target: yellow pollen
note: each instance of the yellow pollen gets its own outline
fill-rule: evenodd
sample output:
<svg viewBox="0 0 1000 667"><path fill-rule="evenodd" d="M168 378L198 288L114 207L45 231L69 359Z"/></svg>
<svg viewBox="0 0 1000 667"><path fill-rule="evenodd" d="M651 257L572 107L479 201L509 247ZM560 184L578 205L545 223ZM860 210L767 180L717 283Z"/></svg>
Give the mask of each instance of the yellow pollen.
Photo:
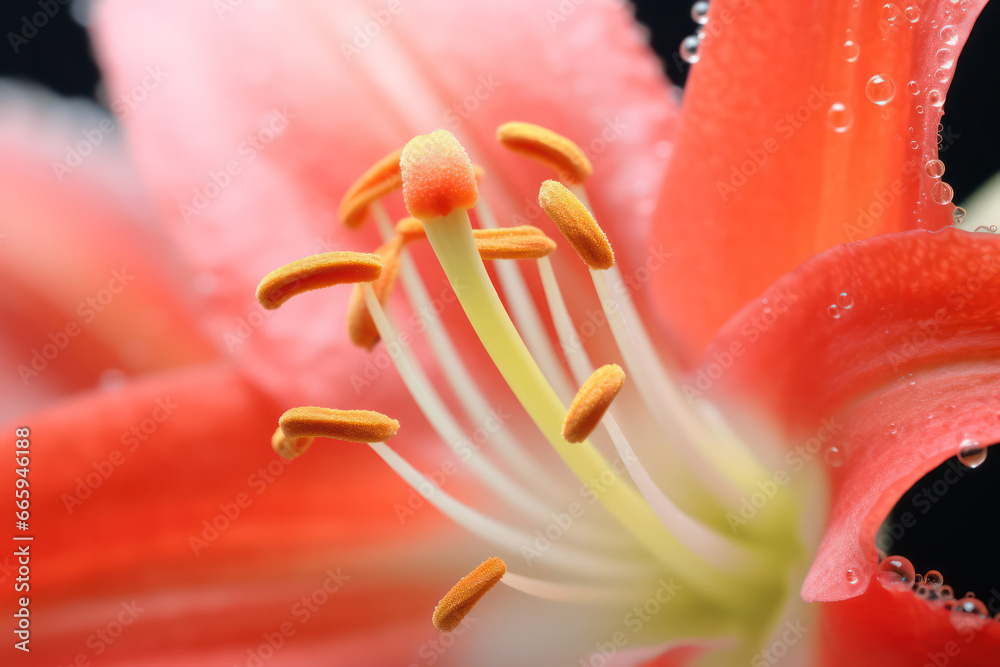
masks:
<svg viewBox="0 0 1000 667"><path fill-rule="evenodd" d="M314 440L312 437L296 438L292 439L286 438L282 429L278 426L273 435L271 441L273 450L284 458L290 460L296 458L301 455L307 450Z"/></svg>
<svg viewBox="0 0 1000 667"><path fill-rule="evenodd" d="M292 297L303 292L339 284L363 282L372 282L380 276L382 269L381 259L373 254L345 251L335 251L311 256L299 259L269 273L258 286L256 295L259 302L264 308L271 310L276 309Z"/></svg>
<svg viewBox="0 0 1000 667"><path fill-rule="evenodd" d="M464 577L441 599L434 612L432 619L436 628L443 632L453 632L483 596L500 581L506 572L506 565L503 560L497 557L491 557L482 563L469 574Z"/></svg>
<svg viewBox="0 0 1000 667"><path fill-rule="evenodd" d="M536 259L547 256L556 250L556 243L537 228L529 225L524 226L490 229L480 229L473 232L479 254L483 260L508 259Z"/></svg>
<svg viewBox="0 0 1000 667"><path fill-rule="evenodd" d="M403 151L400 163L403 182L404 203L410 215L423 220L446 216L454 210L471 208L476 204L478 193L475 173L471 162L463 147L452 134L444 130L439 130L427 135L419 135L408 142Z"/></svg>
<svg viewBox="0 0 1000 667"><path fill-rule="evenodd" d="M371 204L401 187L402 183L399 163L402 149L398 149L377 162L349 187L340 204L337 215L345 225L352 228L358 227L365 221Z"/></svg>
<svg viewBox="0 0 1000 667"><path fill-rule="evenodd" d="M567 138L541 126L522 122L508 122L497 129L497 139L509 149L538 161L554 169L561 179L577 184L581 183L593 173L592 164L577 144Z"/></svg>
<svg viewBox="0 0 1000 667"><path fill-rule="evenodd" d="M605 413L622 388L625 380L624 371L616 364L601 366L584 383L572 401L562 426L562 435L568 442L577 443L585 441L596 428Z"/></svg>
<svg viewBox="0 0 1000 667"><path fill-rule="evenodd" d="M379 334L365 302L364 292L359 284L355 284L349 301L347 319L349 337L354 344L365 349L370 349L379 341ZM397 236L374 251L382 259L382 273L372 284L372 288L381 305L385 305L390 297L398 275L400 256L405 237Z"/></svg>
<svg viewBox="0 0 1000 667"><path fill-rule="evenodd" d="M310 406L293 408L285 412L279 419L279 427L287 440L322 437L345 441L367 443L383 442L395 436L400 426L397 421L379 412L360 410L343 410Z"/></svg>
<svg viewBox="0 0 1000 667"><path fill-rule="evenodd" d="M580 257L591 269L606 270L614 266L614 254L606 236L588 209L571 191L558 181L548 180L542 184L539 194L539 202L541 207L576 251Z"/></svg>

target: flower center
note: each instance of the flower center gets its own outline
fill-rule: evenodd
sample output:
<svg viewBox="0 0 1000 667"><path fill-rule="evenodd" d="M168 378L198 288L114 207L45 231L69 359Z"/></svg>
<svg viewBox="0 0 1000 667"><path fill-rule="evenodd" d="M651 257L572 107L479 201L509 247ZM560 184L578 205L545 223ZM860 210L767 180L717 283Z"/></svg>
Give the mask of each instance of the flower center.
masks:
<svg viewBox="0 0 1000 667"><path fill-rule="evenodd" d="M504 554L508 562L491 559L463 579L439 605L434 624L446 631L457 626L463 615L498 581L535 597L622 608L647 600L670 581L672 603L643 625L643 642L687 636L734 636L743 641L765 633L791 591L788 572L804 555L797 536L798 514L808 483L776 487L750 515L733 521L772 475L711 406L683 394L644 326L617 265L610 242L592 214L584 184L593 167L575 143L542 127L510 122L499 129L498 138L505 146L554 168L560 179L542 183L538 204L587 267L622 363L595 367L575 327L550 258L557 244L535 227L498 228L492 207L477 187L478 172L457 140L445 130L418 137L374 166L349 189L340 210L346 225L357 226L372 214L386 243L372 255L349 253L360 267L347 317L352 341L366 349L383 340L405 385L435 431L496 502L487 512L444 492L384 442L367 437L380 430L396 434L387 417L368 417L361 437L345 438L367 442L392 470L453 521ZM489 454L467 447L461 422L485 423L492 408L439 317L426 321L426 337L461 413L444 401L385 311L397 274L414 312L427 312L432 300L406 246L427 239L476 335L533 424L515 435L512 425L503 424L489 437ZM500 261L493 264L508 307L504 306L483 262L511 258L535 262L563 358L558 355L517 262ZM339 437L336 431L285 428L297 408L283 416L274 447L284 457L303 453L302 437ZM394 226L381 199L400 187L410 216ZM525 443L539 442L539 433L565 464L561 470L542 465ZM287 293L294 279L274 281L281 268L266 279ZM315 261L316 273L329 280L329 263ZM467 210L472 208L480 229L474 230ZM304 289L319 286L308 274ZM370 265L382 267L373 278ZM647 469L646 457L659 463ZM605 357L615 350L596 350Z"/></svg>

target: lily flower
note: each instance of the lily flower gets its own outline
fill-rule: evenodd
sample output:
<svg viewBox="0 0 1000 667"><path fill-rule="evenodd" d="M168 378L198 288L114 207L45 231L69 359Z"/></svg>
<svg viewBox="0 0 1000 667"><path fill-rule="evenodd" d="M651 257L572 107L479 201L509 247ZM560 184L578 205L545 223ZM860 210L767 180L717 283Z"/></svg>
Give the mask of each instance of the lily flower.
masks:
<svg viewBox="0 0 1000 667"><path fill-rule="evenodd" d="M169 324L187 345L161 366L136 368L136 376L19 417L8 429L27 428L36 523L33 652L63 664L87 664L101 656L132 664L777 664L990 664L1000 638L988 601L950 598L938 573L916 573L901 554L879 559L874 534L897 499L923 474L953 455L973 464L1000 435L995 402L996 236L959 231L934 140L951 72L982 2L873 6L833 2L769 8L747 0L713 0L681 107L628 13L616 2L504 5L303 3L294 8L240 2L145 4L104 0L92 21L111 106L121 118L131 154L105 153L125 173L138 174L183 274L192 286ZM69 173L55 167L47 185L69 202L81 191L58 188L57 177L102 176L92 160ZM53 321L62 321L74 299L56 273ZM60 141L46 143L33 164L64 160ZM30 131L88 132L60 117ZM52 211L24 208L22 230L34 216L54 226ZM159 302L171 282L159 279L146 301ZM31 264L11 274L30 285ZM96 213L79 223L103 231Z"/></svg>

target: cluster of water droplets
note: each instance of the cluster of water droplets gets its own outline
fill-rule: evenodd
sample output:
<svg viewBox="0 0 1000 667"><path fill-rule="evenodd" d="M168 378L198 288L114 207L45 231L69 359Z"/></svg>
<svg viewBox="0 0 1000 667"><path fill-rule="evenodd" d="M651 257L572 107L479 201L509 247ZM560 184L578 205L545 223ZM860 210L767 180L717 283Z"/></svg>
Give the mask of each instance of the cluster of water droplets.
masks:
<svg viewBox="0 0 1000 667"><path fill-rule="evenodd" d="M924 575L918 574L910 561L904 557L894 555L881 558L876 577L881 585L887 589L901 591L909 590L929 604L939 607L951 612L952 624L959 628L966 627L971 623L985 623L991 619L988 607L970 591L962 598L957 597L952 587L945 584L943 575L938 570L930 570ZM847 576L849 583L857 583L857 577L850 569ZM1000 621L1000 612L991 618Z"/></svg>
<svg viewBox="0 0 1000 667"><path fill-rule="evenodd" d="M842 292L837 296L835 304L834 302L828 307L827 312L833 319L840 319L844 311L850 310L854 305L854 299L846 292Z"/></svg>
<svg viewBox="0 0 1000 667"><path fill-rule="evenodd" d="M708 22L709 1L705 0L696 0L692 6L691 11L691 15L692 19L698 26L695 33L684 38L680 45L679 52L682 59L689 64L695 64L699 59L698 51L701 43L704 38L704 28Z"/></svg>

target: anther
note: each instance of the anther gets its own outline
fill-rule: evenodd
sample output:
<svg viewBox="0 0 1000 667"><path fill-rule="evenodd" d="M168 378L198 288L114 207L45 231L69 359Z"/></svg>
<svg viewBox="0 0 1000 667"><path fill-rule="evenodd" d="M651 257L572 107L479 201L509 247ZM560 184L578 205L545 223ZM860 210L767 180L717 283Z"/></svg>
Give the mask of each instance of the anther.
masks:
<svg viewBox="0 0 1000 667"><path fill-rule="evenodd" d="M572 183L581 183L594 172L592 164L577 144L567 138L541 126L522 122L508 122L497 129L497 139L508 149L536 160L554 169L560 178Z"/></svg>
<svg viewBox="0 0 1000 667"><path fill-rule="evenodd" d="M371 349L379 340L378 331L365 303L364 293L360 285L356 283L351 294L348 307L347 322L349 337L354 344L365 349ZM390 297L398 276L400 255L404 241L403 236L397 236L374 251L382 260L382 273L372 284L372 288L381 305L385 305Z"/></svg>
<svg viewBox="0 0 1000 667"><path fill-rule="evenodd" d="M322 437L346 441L368 443L382 442L395 436L400 426L398 421L378 412L362 410L342 410L310 406L293 408L285 412L279 420L279 426L286 439L309 438Z"/></svg>
<svg viewBox="0 0 1000 667"><path fill-rule="evenodd" d="M547 256L556 250L556 243L537 228L529 225L524 226L474 230L473 235L475 239L477 248L483 260L508 259L536 259Z"/></svg>
<svg viewBox="0 0 1000 667"><path fill-rule="evenodd" d="M562 435L568 442L575 443L583 442L594 431L614 399L623 387L625 375L620 366L613 364L603 366L595 371L582 386L571 403L562 427Z"/></svg>
<svg viewBox="0 0 1000 667"><path fill-rule="evenodd" d="M571 191L558 181L548 180L542 184L539 194L539 202L541 207L585 263L592 269L605 270L614 266L614 254L606 236L588 209Z"/></svg>
<svg viewBox="0 0 1000 667"><path fill-rule="evenodd" d="M292 297L303 292L339 284L363 282L372 282L380 276L382 269L381 259L373 254L344 251L337 251L310 256L297 260L271 272L263 279L257 289L256 295L259 302L264 308L271 310L276 309Z"/></svg>
<svg viewBox="0 0 1000 667"><path fill-rule="evenodd" d="M365 221L371 204L402 186L401 174L399 165L402 149L398 149L377 162L349 187L340 204L337 215L345 225L352 228L358 227Z"/></svg>
<svg viewBox="0 0 1000 667"><path fill-rule="evenodd" d="M283 431L280 426L275 431L271 440L272 447L276 453L286 459L290 460L296 458L304 453L312 443L314 438L310 437L294 438L290 439L285 436Z"/></svg>
<svg viewBox="0 0 1000 667"><path fill-rule="evenodd" d="M467 209L474 206L478 197L478 191L475 173L471 162L463 147L452 134L444 130L439 130L427 135L420 135L409 141L403 151L400 163L403 182L404 203L410 215L423 220L446 216L456 209Z"/></svg>
<svg viewBox="0 0 1000 667"><path fill-rule="evenodd" d="M432 619L436 628L443 632L451 632L456 629L481 598L500 581L506 572L506 565L503 560L497 557L491 557L482 563L469 574L464 577L441 599L434 612Z"/></svg>
<svg viewBox="0 0 1000 667"><path fill-rule="evenodd" d="M414 241L422 240L426 238L426 233L423 227L423 223L419 219L412 217L407 217L402 219L396 224L395 229L396 234L403 239L404 245Z"/></svg>

